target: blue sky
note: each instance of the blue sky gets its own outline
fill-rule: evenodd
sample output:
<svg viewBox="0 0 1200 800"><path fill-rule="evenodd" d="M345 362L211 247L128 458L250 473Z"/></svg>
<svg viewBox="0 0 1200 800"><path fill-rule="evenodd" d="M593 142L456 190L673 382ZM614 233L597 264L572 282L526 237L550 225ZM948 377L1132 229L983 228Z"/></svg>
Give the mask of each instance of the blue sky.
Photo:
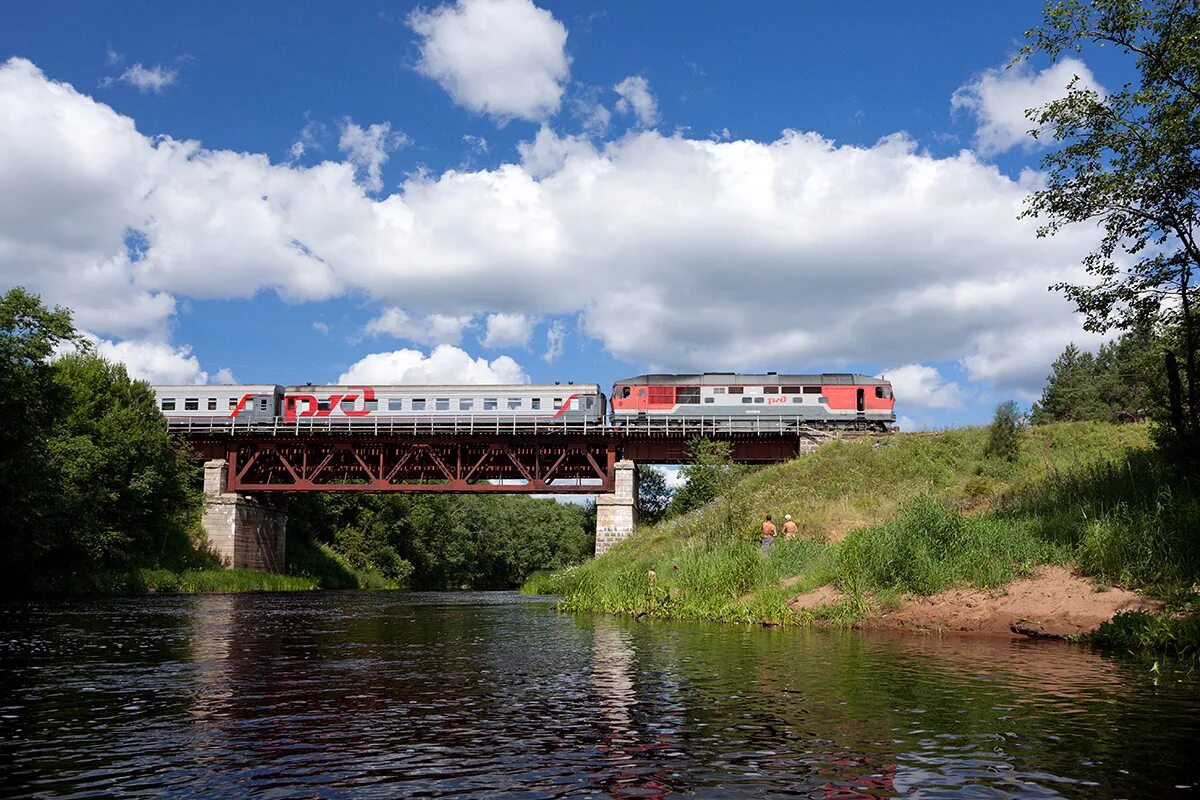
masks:
<svg viewBox="0 0 1200 800"><path fill-rule="evenodd" d="M673 4L461 0L454 4L21 4L8 9L0 40L0 171L0 286L23 284L72 309L103 352L151 380L277 382L464 380L611 381L647 370L853 371L888 374L897 383L898 412L910 426L934 427L984 420L1000 399L1033 399L1050 362L1066 343L1098 344L1048 284L1074 276L1095 235L1084 228L1041 242L1017 215L1044 152L1031 145L1020 111L1055 96L1073 75L1094 86L1119 85L1127 65L1089 53L1056 66L1041 62L1003 69L1041 13L1041 3Z"/></svg>

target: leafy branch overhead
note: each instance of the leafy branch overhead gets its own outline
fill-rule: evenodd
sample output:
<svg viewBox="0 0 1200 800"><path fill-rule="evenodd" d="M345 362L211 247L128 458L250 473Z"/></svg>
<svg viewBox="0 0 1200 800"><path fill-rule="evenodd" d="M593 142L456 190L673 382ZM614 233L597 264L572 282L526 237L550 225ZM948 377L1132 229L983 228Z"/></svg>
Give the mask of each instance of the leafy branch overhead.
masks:
<svg viewBox="0 0 1200 800"><path fill-rule="evenodd" d="M1026 112L1036 137L1050 137L1059 146L1042 159L1047 184L1029 197L1022 216L1039 219L1038 236L1051 236L1067 225L1084 222L1097 223L1103 236L1083 264L1092 281L1080 284L1065 282L1053 285L1077 305L1091 331L1128 330L1152 321L1177 324L1182 328L1187 415L1177 414L1184 438L1200 436L1200 388L1197 384L1196 278L1200 265L1197 224L1200 201L1200 9L1194 0L1143 4L1137 0L1060 0L1048 6L1041 26L1028 31L1023 57L1041 53L1052 58L1091 47L1114 47L1133 59L1139 80L1106 93L1072 82L1065 97Z"/></svg>

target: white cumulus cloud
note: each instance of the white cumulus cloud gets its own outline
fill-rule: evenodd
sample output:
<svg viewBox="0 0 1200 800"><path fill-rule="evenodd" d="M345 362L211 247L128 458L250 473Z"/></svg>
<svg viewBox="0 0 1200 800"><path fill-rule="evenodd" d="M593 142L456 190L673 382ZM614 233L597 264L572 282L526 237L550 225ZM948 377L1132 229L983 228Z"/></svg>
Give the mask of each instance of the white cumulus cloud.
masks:
<svg viewBox="0 0 1200 800"><path fill-rule="evenodd" d="M208 382L208 375L200 366L198 359L192 354L189 345L175 347L165 343L130 340L117 342L90 337L96 353L110 360L124 364L130 377L147 381L153 384L177 384L181 385L204 384Z"/></svg>
<svg viewBox="0 0 1200 800"><path fill-rule="evenodd" d="M384 310L382 314L369 322L366 327L366 333L374 335L385 334L423 344L456 344L461 341L463 330L472 323L472 316L433 314L425 316L411 315L401 309L393 307Z"/></svg>
<svg viewBox="0 0 1200 800"><path fill-rule="evenodd" d="M1095 243L1095 231L1081 227L1039 240L1030 221L1017 218L1037 174L1011 179L970 152L937 158L900 133L868 146L840 145L813 132L785 131L772 140L713 141L640 129L608 143L561 135L545 126L519 148L520 158L485 169L413 174L386 196L370 196L356 182L356 164L327 160L310 167L139 132L131 119L43 74L29 61L12 59L0 67L0 137L0 287L21 284L75 310L78 325L106 337L166 342L178 298L249 298L270 290L291 303L360 296L405 316L381 314L373 330L428 345L459 341L470 320L501 313L540 319L579 318L581 333L624 362L655 370L723 369L801 371L958 361L972 381L1031 390L1039 387L1050 362L1082 330L1070 303L1045 288L1058 280L1081 280L1080 260ZM546 355L555 358L567 330L560 322L547 339Z"/></svg>
<svg viewBox="0 0 1200 800"><path fill-rule="evenodd" d="M101 86L111 86L118 82L126 83L144 93L151 93L160 94L167 88L175 84L178 77L178 70L157 65L147 68L139 62L129 67L119 75L107 77L101 81Z"/></svg>
<svg viewBox="0 0 1200 800"><path fill-rule="evenodd" d="M1028 133L1035 125L1024 116L1026 111L1067 95L1068 84L1078 76L1078 88L1091 88L1103 93L1103 89L1085 63L1070 56L1036 73L1025 60L1006 69L990 68L955 91L951 100L952 109L967 109L976 117L978 124L975 139L975 148L984 155L993 155L1006 151L1019 144L1031 150L1038 142Z"/></svg>
<svg viewBox="0 0 1200 800"><path fill-rule="evenodd" d="M391 152L408 143L408 139L404 134L392 131L389 122L373 124L364 129L347 118L342 124L338 148L346 154L348 161L353 164L362 184L368 191L377 192L383 189L382 176L382 166L387 160ZM301 145L298 153L294 144L291 153L295 159L304 154L303 139L296 143Z"/></svg>
<svg viewBox="0 0 1200 800"><path fill-rule="evenodd" d="M486 348L493 349L514 346L527 347L532 335L535 319L523 314L515 313L494 313L487 316L485 334L481 342Z"/></svg>
<svg viewBox="0 0 1200 800"><path fill-rule="evenodd" d="M656 99L650 90L648 80L641 76L629 76L612 88L620 97L616 104L616 110L621 114L633 113L641 127L651 127L659 123L659 113Z"/></svg>
<svg viewBox="0 0 1200 800"><path fill-rule="evenodd" d="M487 114L502 122L514 118L537 121L548 118L559 109L565 81L569 76L570 60L565 51L567 30L551 13L534 5L530 0L458 0L453 4L413 12L407 22L421 38L418 71L439 83L457 103L475 113Z"/></svg>
<svg viewBox="0 0 1200 800"><path fill-rule="evenodd" d="M464 350L448 345L440 345L427 355L420 351L408 349L366 355L337 378L337 384L366 384L389 385L414 384L510 384L529 383L529 378L517 362L507 356L501 356L489 362L486 358L473 358Z"/></svg>
<svg viewBox="0 0 1200 800"><path fill-rule="evenodd" d="M909 364L883 371L880 375L892 383L897 402L905 407L912 406L927 409L953 409L961 407L964 401L964 392L957 383L945 380L937 368L920 364Z"/></svg>

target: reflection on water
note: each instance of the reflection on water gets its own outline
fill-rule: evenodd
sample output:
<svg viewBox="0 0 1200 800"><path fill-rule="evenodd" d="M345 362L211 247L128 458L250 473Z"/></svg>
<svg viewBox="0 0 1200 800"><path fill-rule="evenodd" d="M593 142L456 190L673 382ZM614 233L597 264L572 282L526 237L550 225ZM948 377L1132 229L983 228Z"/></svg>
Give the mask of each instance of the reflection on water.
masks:
<svg viewBox="0 0 1200 800"><path fill-rule="evenodd" d="M0 793L5 796L198 795L512 797L993 797L1187 796L1196 793L1192 755L1200 730L1200 681L1180 667L1152 673L1141 663L1099 656L1055 643L706 626L556 614L548 602L507 594L323 593L96 600L0 607Z"/></svg>

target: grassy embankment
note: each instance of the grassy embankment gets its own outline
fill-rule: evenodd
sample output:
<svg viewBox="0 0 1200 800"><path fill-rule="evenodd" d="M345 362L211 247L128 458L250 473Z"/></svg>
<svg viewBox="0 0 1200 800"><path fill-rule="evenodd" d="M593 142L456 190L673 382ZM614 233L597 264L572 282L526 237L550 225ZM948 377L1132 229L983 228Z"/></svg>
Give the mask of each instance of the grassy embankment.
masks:
<svg viewBox="0 0 1200 800"><path fill-rule="evenodd" d="M1175 608L1189 606L1200 573L1200 490L1171 476L1150 449L1146 426L1075 423L1043 426L1024 432L1020 457L1012 463L984 455L986 429L963 429L927 434L900 434L882 443L830 443L814 455L753 472L740 482L734 496L746 524L733 541L714 542L720 511L714 504L639 531L606 555L580 566L531 578L524 591L563 595L562 609L742 622L809 623L820 617L845 625L905 595L931 595L951 586L998 587L1044 563L1069 564L1103 584L1127 586L1167 599ZM1096 638L1123 646L1141 641L1163 646L1187 637L1187 621L1146 620L1127 615ZM766 514L791 513L808 539L776 543L767 559L759 558L756 539L759 520ZM841 590L842 601L816 612L788 608L787 599L829 583ZM652 566L658 575L652 587L646 574Z"/></svg>

